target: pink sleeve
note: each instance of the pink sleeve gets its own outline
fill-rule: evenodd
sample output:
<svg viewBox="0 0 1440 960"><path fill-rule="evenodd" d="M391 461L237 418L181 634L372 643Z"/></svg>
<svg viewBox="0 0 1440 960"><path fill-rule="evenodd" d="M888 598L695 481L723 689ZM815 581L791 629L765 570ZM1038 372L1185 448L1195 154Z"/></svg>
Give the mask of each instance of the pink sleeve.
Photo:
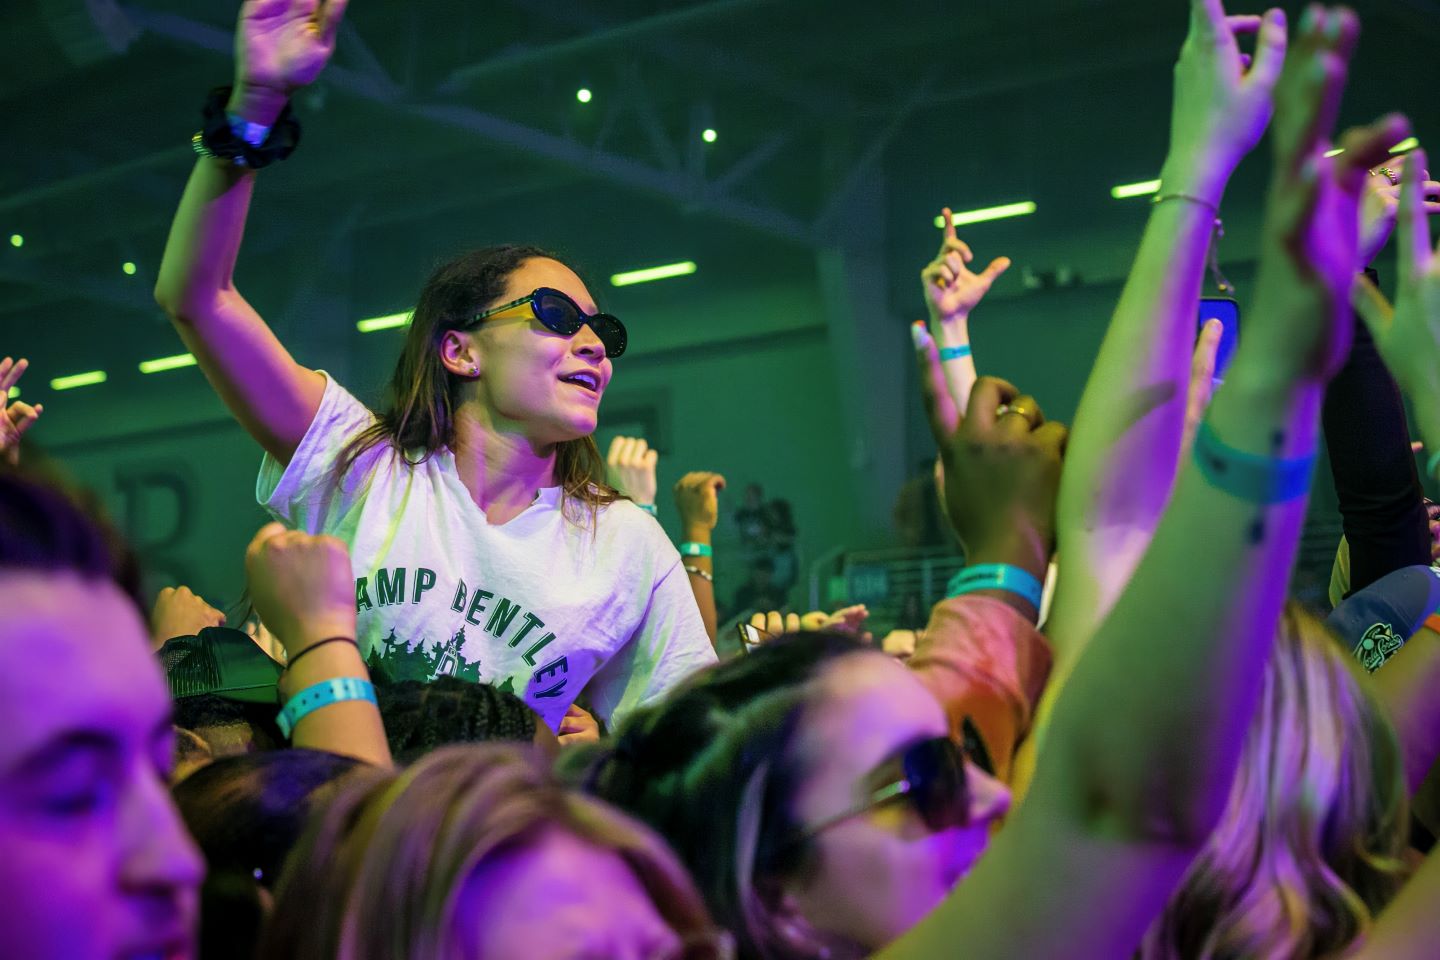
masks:
<svg viewBox="0 0 1440 960"><path fill-rule="evenodd" d="M952 736L960 740L963 721L968 717L979 732L992 759L997 777L1008 782L1014 751L1028 729L1051 668L1051 652L1047 641L1033 624L1006 603L990 597L962 596L938 603L908 665L943 705L949 718Z"/></svg>

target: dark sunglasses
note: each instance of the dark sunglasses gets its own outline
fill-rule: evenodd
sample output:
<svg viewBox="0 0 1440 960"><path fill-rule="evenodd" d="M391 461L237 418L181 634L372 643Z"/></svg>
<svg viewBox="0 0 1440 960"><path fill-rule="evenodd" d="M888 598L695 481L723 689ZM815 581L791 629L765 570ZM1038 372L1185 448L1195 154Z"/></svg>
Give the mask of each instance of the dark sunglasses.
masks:
<svg viewBox="0 0 1440 960"><path fill-rule="evenodd" d="M969 794L965 764L965 751L948 737L938 737L917 742L904 750L899 757L902 771L901 777L873 791L865 801L843 812L802 828L795 839L804 840L840 823L902 798L909 802L932 832L969 825Z"/></svg>
<svg viewBox="0 0 1440 960"><path fill-rule="evenodd" d="M572 298L560 291L542 286L526 296L481 312L470 319L463 327L467 330L490 317L529 302L534 317L549 330L562 336L571 337L588 324L604 345L606 356L612 359L622 356L627 346L627 332L623 324L613 315L602 313L587 316Z"/></svg>

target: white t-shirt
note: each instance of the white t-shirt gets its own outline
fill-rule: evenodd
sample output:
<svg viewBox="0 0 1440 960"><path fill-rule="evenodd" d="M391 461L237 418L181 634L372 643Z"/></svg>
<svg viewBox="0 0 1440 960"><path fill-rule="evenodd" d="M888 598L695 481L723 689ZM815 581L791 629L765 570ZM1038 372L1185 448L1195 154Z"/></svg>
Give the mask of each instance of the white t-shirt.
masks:
<svg viewBox="0 0 1440 960"><path fill-rule="evenodd" d="M581 504L566 508L572 518L561 515L559 487L541 489L525 512L501 526L492 525L461 482L452 452L443 449L421 464L409 464L384 442L364 452L338 483L333 472L345 444L376 420L370 410L327 375L322 403L288 467L266 455L257 482L257 500L283 523L308 532L334 535L349 545L356 582L358 641L373 670L398 679L428 679L448 674L497 686L521 697L554 729L587 683L592 706L612 727L629 711L656 699L695 670L716 661L678 553L654 518L626 500L599 508L593 524Z"/></svg>

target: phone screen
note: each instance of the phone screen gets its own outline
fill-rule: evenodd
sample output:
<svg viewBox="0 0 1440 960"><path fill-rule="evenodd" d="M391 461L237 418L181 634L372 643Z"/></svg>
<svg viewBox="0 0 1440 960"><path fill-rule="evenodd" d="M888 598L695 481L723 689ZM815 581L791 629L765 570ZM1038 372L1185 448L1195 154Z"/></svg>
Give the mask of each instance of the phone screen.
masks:
<svg viewBox="0 0 1440 960"><path fill-rule="evenodd" d="M764 643L765 635L762 631L748 623L743 621L737 624L737 630L743 651L747 653Z"/></svg>
<svg viewBox="0 0 1440 960"><path fill-rule="evenodd" d="M1238 342L1240 319L1238 302L1232 298L1220 297L1202 297L1200 303L1200 308L1197 326L1197 335L1209 319L1217 319L1221 321L1223 328L1222 336L1217 352L1213 378L1216 383L1222 382Z"/></svg>

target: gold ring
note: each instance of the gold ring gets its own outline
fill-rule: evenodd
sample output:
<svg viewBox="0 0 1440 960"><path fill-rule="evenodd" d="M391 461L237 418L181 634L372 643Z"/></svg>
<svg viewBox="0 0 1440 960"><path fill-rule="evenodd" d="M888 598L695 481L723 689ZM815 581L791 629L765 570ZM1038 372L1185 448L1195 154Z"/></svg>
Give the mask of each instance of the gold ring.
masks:
<svg viewBox="0 0 1440 960"><path fill-rule="evenodd" d="M1392 186L1399 184L1400 178L1392 168L1382 166L1375 172L1379 175L1385 176Z"/></svg>
<svg viewBox="0 0 1440 960"><path fill-rule="evenodd" d="M1008 406L1006 413L1015 414L1021 417L1032 424L1035 422L1034 411L1030 411L1027 407L1021 404L1013 404Z"/></svg>

